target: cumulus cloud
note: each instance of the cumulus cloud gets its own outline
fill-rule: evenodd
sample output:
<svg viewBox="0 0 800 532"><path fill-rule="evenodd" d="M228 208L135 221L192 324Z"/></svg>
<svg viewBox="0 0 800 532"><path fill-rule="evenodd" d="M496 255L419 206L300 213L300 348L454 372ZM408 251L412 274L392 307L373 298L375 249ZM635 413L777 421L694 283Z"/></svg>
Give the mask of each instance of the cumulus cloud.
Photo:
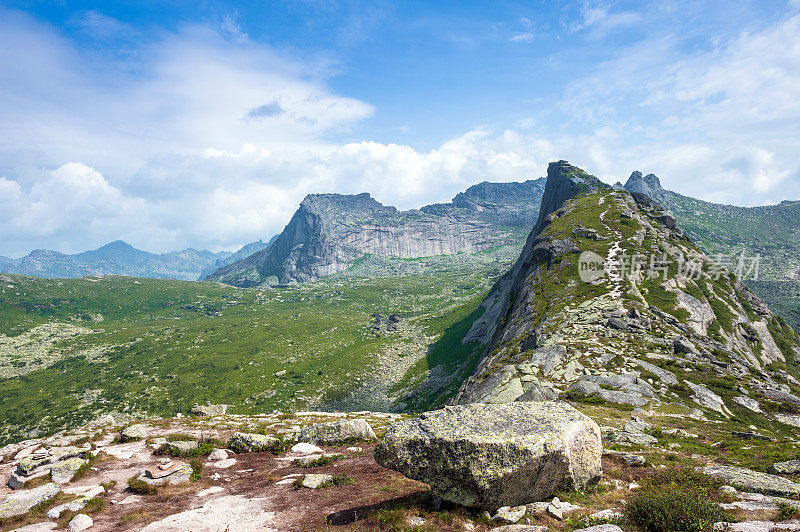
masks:
<svg viewBox="0 0 800 532"><path fill-rule="evenodd" d="M481 180L507 181L542 177L549 161L566 158L611 183L626 178L633 168L658 174L669 189L711 200L750 205L799 196L800 167L796 157L800 135L800 15L789 12L773 24L714 41L712 46L689 51L678 34L657 32L616 51L615 59L599 64L580 79L567 79L561 99L546 103L544 112L527 112L506 128L477 127L425 149L402 144L361 140L350 142L332 140L375 111L369 103L333 92L325 82L328 63L310 58L298 59L251 40L230 17L219 27L192 26L142 42L133 57L103 57L79 49L53 29L17 12L1 11L0 20L0 78L0 254L19 256L38 246L72 253L120 238L149 251L165 251L187 247L227 249L280 232L305 194L321 192L370 193L379 201L405 209L442 201ZM581 14L584 29L621 28L634 18L615 18L612 8L595 3ZM98 35L115 22L89 13L84 23ZM532 33L530 21L522 21L524 31Z"/></svg>

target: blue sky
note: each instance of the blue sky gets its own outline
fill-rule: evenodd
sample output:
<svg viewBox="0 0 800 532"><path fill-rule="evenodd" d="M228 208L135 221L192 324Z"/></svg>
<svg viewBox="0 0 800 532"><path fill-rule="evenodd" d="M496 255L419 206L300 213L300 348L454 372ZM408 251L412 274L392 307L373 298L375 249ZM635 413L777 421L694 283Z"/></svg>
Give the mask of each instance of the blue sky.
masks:
<svg viewBox="0 0 800 532"><path fill-rule="evenodd" d="M624 179L635 169L658 174L667 188L713 201L752 206L800 197L800 1L516 2L107 2L0 1L0 248L1 255L19 256L38 246L72 253L119 238L154 252L187 247L227 249L279 232L305 194L315 192L369 193L385 203L407 208L442 201L481 179L503 181L541 177L548 161L565 158L610 182Z"/></svg>

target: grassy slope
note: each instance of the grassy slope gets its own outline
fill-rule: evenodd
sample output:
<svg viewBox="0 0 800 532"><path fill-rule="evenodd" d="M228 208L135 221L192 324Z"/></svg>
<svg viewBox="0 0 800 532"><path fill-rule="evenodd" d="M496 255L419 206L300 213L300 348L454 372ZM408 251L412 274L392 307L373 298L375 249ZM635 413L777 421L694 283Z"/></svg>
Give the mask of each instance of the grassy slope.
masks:
<svg viewBox="0 0 800 532"><path fill-rule="evenodd" d="M286 289L242 290L217 284L120 277L56 280L12 276L0 285L0 334L22 338L43 323L67 323L95 331L56 343L57 359L51 366L0 381L0 443L23 436L35 428L43 432L74 425L108 411L137 412L165 415L188 411L194 403L209 401L230 404L232 412L248 413L321 407L336 400L371 378L376 358L386 347L412 344L403 331L378 333L370 329L374 312L400 315L410 328L435 339L475 308L493 282L509 267L519 248L509 248L467 257L426 259L424 266L408 274L374 278L340 277ZM27 348L12 350L0 341L0 366L12 367L15 358L32 356ZM424 353L422 367L415 365L415 372L427 370Z"/></svg>
<svg viewBox="0 0 800 532"><path fill-rule="evenodd" d="M704 250L710 255L735 253L760 254L763 258L758 282L747 282L754 292L767 301L772 308L786 319L796 330L800 330L800 203L794 202L762 207L746 208L714 204L668 192L669 197L674 203L673 210L679 221L679 226Z"/></svg>

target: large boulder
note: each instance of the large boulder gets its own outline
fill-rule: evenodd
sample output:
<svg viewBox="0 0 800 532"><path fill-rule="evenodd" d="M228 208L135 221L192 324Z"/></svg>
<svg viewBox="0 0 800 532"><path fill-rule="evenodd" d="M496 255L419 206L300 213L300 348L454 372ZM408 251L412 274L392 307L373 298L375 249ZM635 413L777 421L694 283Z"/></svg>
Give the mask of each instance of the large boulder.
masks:
<svg viewBox="0 0 800 532"><path fill-rule="evenodd" d="M204 416L211 416L224 415L226 414L228 405L222 404L213 405L209 403L210 404L202 405L195 404L192 410L192 414L203 417Z"/></svg>
<svg viewBox="0 0 800 532"><path fill-rule="evenodd" d="M42 503L54 499L61 491L60 487L54 483L50 483L28 490L21 490L15 492L4 499L0 500L0 519L4 519L23 515Z"/></svg>
<svg viewBox="0 0 800 532"><path fill-rule="evenodd" d="M361 441L372 441L378 439L368 422L362 419L353 419L351 420L341 420L313 425L302 430L298 436L298 441L318 445L333 445Z"/></svg>
<svg viewBox="0 0 800 532"><path fill-rule="evenodd" d="M121 437L120 439L123 443L136 441L144 439L148 436L148 429L146 425L139 424L135 424L127 427L121 432Z"/></svg>
<svg viewBox="0 0 800 532"><path fill-rule="evenodd" d="M55 463L51 469L51 477L52 481L59 485L64 484L72 480L87 461L81 458L74 457L61 461Z"/></svg>
<svg viewBox="0 0 800 532"><path fill-rule="evenodd" d="M598 481L602 473L601 464L602 447L600 429L595 422L564 402L521 402L505 404L474 404L454 406L426 413L415 419L398 422L390 426L383 441L376 447L375 458L382 466L396 470L411 478L427 483L435 494L446 500L467 506L494 509L504 506L515 506L546 499L560 489L581 489Z"/></svg>
<svg viewBox="0 0 800 532"><path fill-rule="evenodd" d="M254 433L245 433L237 432L232 435L228 448L236 452L262 452L272 450L279 440L275 437Z"/></svg>

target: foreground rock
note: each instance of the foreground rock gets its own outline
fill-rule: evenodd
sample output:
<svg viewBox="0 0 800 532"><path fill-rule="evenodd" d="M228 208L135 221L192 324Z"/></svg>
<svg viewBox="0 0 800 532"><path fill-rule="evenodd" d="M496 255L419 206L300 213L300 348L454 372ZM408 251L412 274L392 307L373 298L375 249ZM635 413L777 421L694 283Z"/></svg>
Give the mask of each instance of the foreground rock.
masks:
<svg viewBox="0 0 800 532"><path fill-rule="evenodd" d="M375 459L382 466L399 471L409 477L429 484L434 493L446 500L467 506L494 509L504 506L515 506L546 499L560 489L581 489L598 481L602 472L601 461L602 448L600 430L596 423L564 402L525 403L460 405L422 414L419 418L390 425L385 437L375 450Z"/></svg>
<svg viewBox="0 0 800 532"><path fill-rule="evenodd" d="M699 468L704 473L722 479L729 483L737 486L741 486L750 490L766 494L787 497L796 497L800 496L800 485L784 478L739 467L715 465Z"/></svg>
<svg viewBox="0 0 800 532"><path fill-rule="evenodd" d="M782 475L795 475L800 473L800 460L790 460L790 461L775 463L769 468L769 472L772 473Z"/></svg>
<svg viewBox="0 0 800 532"><path fill-rule="evenodd" d="M61 491L60 487L54 483L49 483L32 489L17 491L0 501L0 519L4 519L23 515L37 506L56 497Z"/></svg>
<svg viewBox="0 0 800 532"><path fill-rule="evenodd" d="M228 447L235 452L259 452L268 451L278 443L278 439L274 437L253 433L244 433L238 432L233 434Z"/></svg>
<svg viewBox="0 0 800 532"><path fill-rule="evenodd" d="M308 427L301 432L298 437L298 441L317 445L334 445L344 443L359 441L373 441L377 439L376 435L367 421L360 419L344 420L318 424Z"/></svg>

